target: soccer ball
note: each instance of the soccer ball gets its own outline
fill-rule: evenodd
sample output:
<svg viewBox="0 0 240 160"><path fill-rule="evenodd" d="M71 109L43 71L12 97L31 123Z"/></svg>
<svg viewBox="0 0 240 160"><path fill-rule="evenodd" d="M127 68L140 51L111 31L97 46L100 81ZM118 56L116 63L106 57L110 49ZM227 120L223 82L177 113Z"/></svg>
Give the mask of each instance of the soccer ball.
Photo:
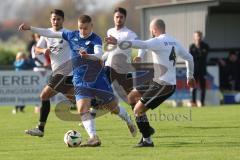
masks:
<svg viewBox="0 0 240 160"><path fill-rule="evenodd" d="M74 130L70 130L66 132L64 136L64 140L65 144L69 147L77 147L81 144L82 140L82 137L80 133Z"/></svg>

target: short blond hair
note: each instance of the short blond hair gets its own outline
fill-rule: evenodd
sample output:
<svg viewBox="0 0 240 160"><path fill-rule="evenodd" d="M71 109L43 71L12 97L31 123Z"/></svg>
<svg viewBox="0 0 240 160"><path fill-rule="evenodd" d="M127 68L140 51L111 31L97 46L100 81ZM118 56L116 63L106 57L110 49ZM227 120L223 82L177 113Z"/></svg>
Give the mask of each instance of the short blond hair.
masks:
<svg viewBox="0 0 240 160"><path fill-rule="evenodd" d="M18 52L16 55L16 60L25 59L26 59L26 57L25 53L21 52Z"/></svg>
<svg viewBox="0 0 240 160"><path fill-rule="evenodd" d="M79 22L82 23L91 23L92 21L91 17L88 15L80 15L78 19Z"/></svg>

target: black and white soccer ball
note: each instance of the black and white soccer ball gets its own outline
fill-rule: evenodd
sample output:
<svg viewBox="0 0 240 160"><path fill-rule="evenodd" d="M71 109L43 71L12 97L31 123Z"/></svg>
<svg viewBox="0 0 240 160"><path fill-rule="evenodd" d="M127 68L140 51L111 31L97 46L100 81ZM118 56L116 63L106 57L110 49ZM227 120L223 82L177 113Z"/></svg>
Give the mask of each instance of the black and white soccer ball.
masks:
<svg viewBox="0 0 240 160"><path fill-rule="evenodd" d="M66 132L64 136L64 143L69 147L77 147L81 144L82 140L82 138L81 134L77 131L74 130L70 130Z"/></svg>

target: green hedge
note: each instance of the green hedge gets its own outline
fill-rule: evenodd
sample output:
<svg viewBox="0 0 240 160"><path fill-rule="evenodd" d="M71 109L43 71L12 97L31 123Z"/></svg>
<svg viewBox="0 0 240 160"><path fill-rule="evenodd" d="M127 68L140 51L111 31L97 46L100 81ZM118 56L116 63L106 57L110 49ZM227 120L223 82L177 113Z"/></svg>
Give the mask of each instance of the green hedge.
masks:
<svg viewBox="0 0 240 160"><path fill-rule="evenodd" d="M0 65L13 65L14 61L15 61L15 57L16 55L14 51L3 49L5 48L0 48Z"/></svg>

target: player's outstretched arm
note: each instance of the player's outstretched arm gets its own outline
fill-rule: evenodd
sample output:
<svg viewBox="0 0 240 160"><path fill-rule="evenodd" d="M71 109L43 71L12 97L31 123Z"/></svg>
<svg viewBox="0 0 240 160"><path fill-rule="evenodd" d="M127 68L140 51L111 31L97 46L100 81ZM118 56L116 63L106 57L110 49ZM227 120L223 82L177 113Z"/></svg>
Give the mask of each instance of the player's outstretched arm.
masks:
<svg viewBox="0 0 240 160"><path fill-rule="evenodd" d="M139 40L122 41L116 41L118 40L114 37L110 36L111 37L105 37L104 39L107 44L111 44L116 45L117 43L120 48L124 48L126 49L125 45L129 46L128 47L128 48L133 47L131 48L142 49L158 49L159 47L159 42L155 39L153 38L145 41Z"/></svg>
<svg viewBox="0 0 240 160"><path fill-rule="evenodd" d="M62 38L62 32L55 32L48 29L42 28L38 28L30 26L24 23L22 23L19 27L19 31L24 31L29 30L42 36L50 38Z"/></svg>
<svg viewBox="0 0 240 160"><path fill-rule="evenodd" d="M192 55L180 44L178 43L179 52L179 56L183 59L185 60L187 71L187 85L191 88L196 88L196 82L193 75L194 75L194 63Z"/></svg>
<svg viewBox="0 0 240 160"><path fill-rule="evenodd" d="M18 30L20 31L24 31L32 29L30 27L30 26L24 23L20 24L22 25L19 25Z"/></svg>

